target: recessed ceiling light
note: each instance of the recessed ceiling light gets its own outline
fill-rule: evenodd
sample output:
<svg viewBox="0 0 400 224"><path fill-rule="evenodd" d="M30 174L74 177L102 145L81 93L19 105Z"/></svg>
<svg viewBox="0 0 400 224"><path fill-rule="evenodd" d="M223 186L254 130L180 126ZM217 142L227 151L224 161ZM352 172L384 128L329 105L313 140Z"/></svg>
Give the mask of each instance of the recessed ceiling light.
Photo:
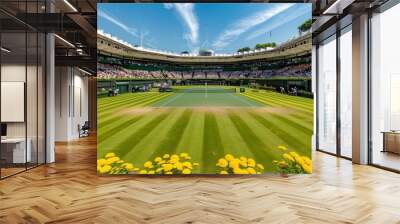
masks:
<svg viewBox="0 0 400 224"><path fill-rule="evenodd" d="M8 53L9 53L12 51L6 48L2 47L1 48L0 47L1 51Z"/></svg>

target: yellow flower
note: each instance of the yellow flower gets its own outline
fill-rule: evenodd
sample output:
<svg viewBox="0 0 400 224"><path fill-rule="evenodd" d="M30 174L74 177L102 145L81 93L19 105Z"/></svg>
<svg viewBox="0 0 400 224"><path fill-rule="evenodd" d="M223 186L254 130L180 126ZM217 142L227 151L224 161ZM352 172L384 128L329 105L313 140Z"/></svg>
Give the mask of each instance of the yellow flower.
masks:
<svg viewBox="0 0 400 224"><path fill-rule="evenodd" d="M226 167L228 165L228 161L225 159L222 158L218 160L217 166L225 168L223 167Z"/></svg>
<svg viewBox="0 0 400 224"><path fill-rule="evenodd" d="M182 173L185 174L191 174L191 170L186 168L184 169L183 169Z"/></svg>
<svg viewBox="0 0 400 224"><path fill-rule="evenodd" d="M235 158L230 154L226 154L225 157L225 158L227 161L231 161Z"/></svg>
<svg viewBox="0 0 400 224"><path fill-rule="evenodd" d="M150 170L149 169L148 174L155 174L155 171L154 170Z"/></svg>
<svg viewBox="0 0 400 224"><path fill-rule="evenodd" d="M238 159L234 159L229 162L229 167L232 168L238 168L239 166L239 160Z"/></svg>
<svg viewBox="0 0 400 224"><path fill-rule="evenodd" d="M171 163L175 163L179 161L180 157L179 159L179 156L174 154L174 156L173 154L170 158L170 161Z"/></svg>
<svg viewBox="0 0 400 224"><path fill-rule="evenodd" d="M165 160L161 160L158 164L163 164L167 162Z"/></svg>
<svg viewBox="0 0 400 224"><path fill-rule="evenodd" d="M166 154L162 157L165 159L169 158L171 156L168 154Z"/></svg>
<svg viewBox="0 0 400 224"><path fill-rule="evenodd" d="M133 171L139 171L141 169L137 168L134 168Z"/></svg>
<svg viewBox="0 0 400 224"><path fill-rule="evenodd" d="M257 167L262 170L264 170L264 166L261 164L257 164Z"/></svg>
<svg viewBox="0 0 400 224"><path fill-rule="evenodd" d="M299 153L298 155L297 153L292 151L293 152L288 153L294 158L299 157Z"/></svg>
<svg viewBox="0 0 400 224"><path fill-rule="evenodd" d="M125 160L120 160L116 162L119 163L120 163L120 164L125 162L123 161Z"/></svg>
<svg viewBox="0 0 400 224"><path fill-rule="evenodd" d="M101 172L100 171L102 167L102 166L97 165L97 172Z"/></svg>
<svg viewBox="0 0 400 224"><path fill-rule="evenodd" d="M182 153L184 152L180 153L180 157L181 157L185 158L189 156L187 153Z"/></svg>
<svg viewBox="0 0 400 224"><path fill-rule="evenodd" d="M191 169L192 169L192 164L189 162L184 162L182 163L183 167L185 167Z"/></svg>
<svg viewBox="0 0 400 224"><path fill-rule="evenodd" d="M139 174L147 174L147 171L145 170L140 170Z"/></svg>
<svg viewBox="0 0 400 224"><path fill-rule="evenodd" d="M132 171L134 168L133 164L129 163L125 163L120 166L123 167L127 170L130 171Z"/></svg>
<svg viewBox="0 0 400 224"><path fill-rule="evenodd" d="M240 160L239 163L240 165L246 168L247 166L247 162L243 160Z"/></svg>
<svg viewBox="0 0 400 224"><path fill-rule="evenodd" d="M283 151L286 151L287 149L285 146L281 145L279 145L278 148L279 149Z"/></svg>
<svg viewBox="0 0 400 224"><path fill-rule="evenodd" d="M303 169L306 173L311 174L312 172L312 166L310 165L307 165L303 166Z"/></svg>
<svg viewBox="0 0 400 224"><path fill-rule="evenodd" d="M283 159L284 158L287 160L295 162L293 161L295 161L293 157L290 155L286 153L284 153L283 155Z"/></svg>
<svg viewBox="0 0 400 224"><path fill-rule="evenodd" d="M98 160L97 161L97 165L98 165L102 166L107 164L106 159L100 159Z"/></svg>
<svg viewBox="0 0 400 224"><path fill-rule="evenodd" d="M279 162L277 160L273 160L273 161L271 162L275 164Z"/></svg>
<svg viewBox="0 0 400 224"><path fill-rule="evenodd" d="M115 155L117 154L110 152L112 153L107 153L105 156L106 159L113 157L117 156Z"/></svg>
<svg viewBox="0 0 400 224"><path fill-rule="evenodd" d="M248 171L244 169L236 168L233 169L234 174L248 174Z"/></svg>
<svg viewBox="0 0 400 224"><path fill-rule="evenodd" d="M158 163L162 161L162 158L161 157L157 157L153 160Z"/></svg>
<svg viewBox="0 0 400 224"><path fill-rule="evenodd" d="M248 173L251 174L256 174L256 172L254 168L248 167L250 168L247 168Z"/></svg>
<svg viewBox="0 0 400 224"><path fill-rule="evenodd" d="M183 167L182 163L178 162L175 164L176 169L178 170L182 170L183 168Z"/></svg>
<svg viewBox="0 0 400 224"><path fill-rule="evenodd" d="M242 155L239 159L243 161L246 161L247 163L247 158L243 156Z"/></svg>
<svg viewBox="0 0 400 224"><path fill-rule="evenodd" d="M111 157L112 158L109 158L106 160L106 164L110 165L111 164L120 160L120 158L118 157Z"/></svg>
<svg viewBox="0 0 400 224"><path fill-rule="evenodd" d="M199 163L195 163L197 162L193 163L193 166L199 166Z"/></svg>
<svg viewBox="0 0 400 224"><path fill-rule="evenodd" d="M256 163L254 159L249 158L247 161L248 164L246 164L250 167L255 167Z"/></svg>
<svg viewBox="0 0 400 224"><path fill-rule="evenodd" d="M169 171L170 172L165 172L165 174L169 174L167 175L173 174L173 173Z"/></svg>
<svg viewBox="0 0 400 224"><path fill-rule="evenodd" d="M108 173L111 169L112 167L109 165L104 165L104 166L99 169L101 170L99 170L101 174Z"/></svg>
<svg viewBox="0 0 400 224"><path fill-rule="evenodd" d="M164 170L163 169L162 167L161 167L159 168L158 169L157 167L156 172L159 173Z"/></svg>
<svg viewBox="0 0 400 224"><path fill-rule="evenodd" d="M152 168L153 165L151 161L148 161L144 163L144 167L147 168Z"/></svg>
<svg viewBox="0 0 400 224"><path fill-rule="evenodd" d="M229 173L226 171L220 171L220 174L224 174L225 175Z"/></svg>
<svg viewBox="0 0 400 224"><path fill-rule="evenodd" d="M301 157L306 165L311 165L312 163L311 159L306 156L303 156Z"/></svg>
<svg viewBox="0 0 400 224"><path fill-rule="evenodd" d="M173 168L172 164L163 164L163 168L165 172L166 171L167 172L172 170Z"/></svg>

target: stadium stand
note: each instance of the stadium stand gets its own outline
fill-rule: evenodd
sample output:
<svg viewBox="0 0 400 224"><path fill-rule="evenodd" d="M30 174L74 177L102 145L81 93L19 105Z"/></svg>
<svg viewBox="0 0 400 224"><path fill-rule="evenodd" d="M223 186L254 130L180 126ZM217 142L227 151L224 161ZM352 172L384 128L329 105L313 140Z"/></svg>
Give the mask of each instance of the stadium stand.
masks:
<svg viewBox="0 0 400 224"><path fill-rule="evenodd" d="M125 78L132 79L229 79L252 78L263 78L286 77L311 77L311 63L306 63L291 65L285 65L281 67L277 66L275 69L253 70L246 70L220 71L220 69L214 70L192 71L173 71L167 71L163 70L155 71L154 67L146 66L149 70L131 69L121 65L117 65L98 63L98 78L105 79L121 79Z"/></svg>

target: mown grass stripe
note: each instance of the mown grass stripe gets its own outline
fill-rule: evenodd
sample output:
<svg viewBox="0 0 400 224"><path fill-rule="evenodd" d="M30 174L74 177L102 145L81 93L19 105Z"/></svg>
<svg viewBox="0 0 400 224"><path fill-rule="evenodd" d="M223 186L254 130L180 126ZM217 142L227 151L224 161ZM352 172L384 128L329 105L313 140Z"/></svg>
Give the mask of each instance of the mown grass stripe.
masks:
<svg viewBox="0 0 400 224"><path fill-rule="evenodd" d="M248 147L244 142L244 140L235 128L233 128L234 126L232 122L227 115L229 111L227 110L223 112L225 113L216 113L217 123L218 123L219 131L221 138L221 143L223 146L224 154L231 154L237 157L240 156L245 156L254 158L254 156L251 151Z"/></svg>
<svg viewBox="0 0 400 224"><path fill-rule="evenodd" d="M167 118L170 114L171 113L161 113L154 117L141 127L134 127L134 125L130 126L125 130L129 132L129 133L124 139L115 145L113 145L113 149L109 149L109 151L113 151L116 152L122 157L126 154L130 152L131 149L141 141L144 137L148 135L149 131L149 130L153 130L154 128L160 124L160 122ZM135 129L130 129L129 127L133 128Z"/></svg>
<svg viewBox="0 0 400 224"><path fill-rule="evenodd" d="M291 149L302 153L303 155L306 151L310 151L311 147L311 146L308 142L311 142L311 138L307 141L302 140L298 139L299 134L298 136L294 135L295 132L296 134L296 130L293 130L293 125L283 125L282 123L278 124L271 121L272 116L269 116L263 117L256 113L250 113L250 115L262 125L266 128L268 129L279 138L283 141L287 143ZM304 138L303 134L301 137Z"/></svg>
<svg viewBox="0 0 400 224"><path fill-rule="evenodd" d="M313 107L311 106L307 106L301 103L293 103L288 101L282 100L278 98L270 96L265 96L261 94L246 94L253 97L256 97L267 102L273 102L281 105L288 106L294 108L300 109L300 108L305 110L308 111L312 110Z"/></svg>
<svg viewBox="0 0 400 224"><path fill-rule="evenodd" d="M266 95L271 96L271 97L284 99L288 101L297 102L299 102L311 105L313 104L313 99L311 98L309 98L298 96L284 95L280 93L268 91L265 91L261 92L248 92L251 93Z"/></svg>
<svg viewBox="0 0 400 224"><path fill-rule="evenodd" d="M161 143L162 139L166 136L171 129L171 125L178 121L182 114L183 114L183 110L174 110L174 112L171 112L167 118L165 119L152 129L147 130L148 134L135 145L130 149L128 153L124 155L126 159L134 157L136 161L142 164L147 161L155 158L151 158L151 157L155 150L159 147L161 147ZM165 149L169 154L174 152L174 149Z"/></svg>
<svg viewBox="0 0 400 224"><path fill-rule="evenodd" d="M111 129L104 131L103 132L104 128L100 128L98 132L99 133L98 136L97 140L100 145L101 143L119 132L123 131L127 131L125 130L128 126L132 125L142 118L142 116L135 116L137 117L133 117L121 123L114 123L114 124Z"/></svg>
<svg viewBox="0 0 400 224"><path fill-rule="evenodd" d="M216 172L216 164L218 159L224 156L223 147L221 143L221 139L220 134L218 130L218 125L215 116L211 113L206 113L205 116L203 134L203 142L202 169L202 173L208 174L212 174Z"/></svg>
<svg viewBox="0 0 400 224"><path fill-rule="evenodd" d="M305 133L311 136L313 133L312 123L309 128L307 127L302 125L297 122L295 122L290 119L286 116L284 116L276 114L272 114L269 116L272 116L276 118L278 120L284 124L287 124L292 126L300 131Z"/></svg>
<svg viewBox="0 0 400 224"><path fill-rule="evenodd" d="M272 100L265 99L255 96L246 95L246 96L254 99L266 104L267 105L275 106L285 108L287 108L299 111L299 112L304 113L309 115L313 115L313 112L307 109L295 107L290 105L288 105L284 103L278 103Z"/></svg>
<svg viewBox="0 0 400 224"><path fill-rule="evenodd" d="M176 151L178 153L184 152L189 154L192 158L192 162L202 163L203 137L204 132L203 129L204 127L205 113L189 109L193 111L187 127L180 140L180 142ZM193 172L200 173L200 167L195 167ZM201 167L204 164L200 164Z"/></svg>
<svg viewBox="0 0 400 224"><path fill-rule="evenodd" d="M136 94L130 93L128 94L122 98L123 97L116 98L118 97L114 97L114 100L113 100L109 102L102 102L104 101L98 102L98 106L105 107L120 103L121 102L125 102L135 98L145 97L149 95L147 94Z"/></svg>
<svg viewBox="0 0 400 224"><path fill-rule="evenodd" d="M273 170L270 166L273 159L278 159L279 155L273 152L276 151L266 144L254 133L253 129L249 127L245 121L240 117L234 113L229 113L229 117L234 125L234 126L252 153L257 162L262 164L269 170Z"/></svg>
<svg viewBox="0 0 400 224"><path fill-rule="evenodd" d="M305 109L309 109L309 110L313 108L313 104L310 104L306 102L297 101L292 99L283 98L276 95L272 95L270 94L266 95L262 94L253 94L255 95L265 99L270 99L280 103L285 102L283 103L288 104L294 106L299 107L299 106Z"/></svg>
<svg viewBox="0 0 400 224"><path fill-rule="evenodd" d="M125 108L133 106L139 104L143 102L151 101L153 99L159 98L163 96L164 95L154 95L152 96L142 97L138 99L134 100L129 100L130 103L123 102L117 105L114 105L108 108L104 108L100 107L100 108L98 111L99 114L103 114L105 112L109 112L114 110L117 109Z"/></svg>
<svg viewBox="0 0 400 224"><path fill-rule="evenodd" d="M98 121L99 125L105 125L110 122L114 120L112 119L116 116L121 116L117 113L119 112L111 111L110 112L101 114L98 114ZM169 95L164 95L164 96L150 100L150 101L141 102L141 103L134 105L129 106L131 107L139 107L146 106L163 99L164 98L168 96ZM122 109L124 108L119 108Z"/></svg>
<svg viewBox="0 0 400 224"><path fill-rule="evenodd" d="M161 139L159 141L158 147L154 149L154 150L150 158L154 158L157 156L161 156L165 154L165 153L169 153L172 154L177 152L177 148L186 129L188 125L193 112L192 110L185 110L174 123L169 125L171 127L170 128L166 135Z"/></svg>

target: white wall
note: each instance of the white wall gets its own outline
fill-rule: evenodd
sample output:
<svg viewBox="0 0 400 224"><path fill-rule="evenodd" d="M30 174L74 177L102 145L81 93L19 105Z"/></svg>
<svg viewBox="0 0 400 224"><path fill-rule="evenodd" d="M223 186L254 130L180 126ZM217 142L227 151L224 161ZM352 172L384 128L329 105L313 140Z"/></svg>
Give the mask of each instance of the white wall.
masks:
<svg viewBox="0 0 400 224"><path fill-rule="evenodd" d="M88 119L88 78L84 76L84 74L77 69L72 67L56 67L56 75L55 108L55 124L56 128L55 139L57 141L69 141L79 138L78 125L83 125Z"/></svg>

